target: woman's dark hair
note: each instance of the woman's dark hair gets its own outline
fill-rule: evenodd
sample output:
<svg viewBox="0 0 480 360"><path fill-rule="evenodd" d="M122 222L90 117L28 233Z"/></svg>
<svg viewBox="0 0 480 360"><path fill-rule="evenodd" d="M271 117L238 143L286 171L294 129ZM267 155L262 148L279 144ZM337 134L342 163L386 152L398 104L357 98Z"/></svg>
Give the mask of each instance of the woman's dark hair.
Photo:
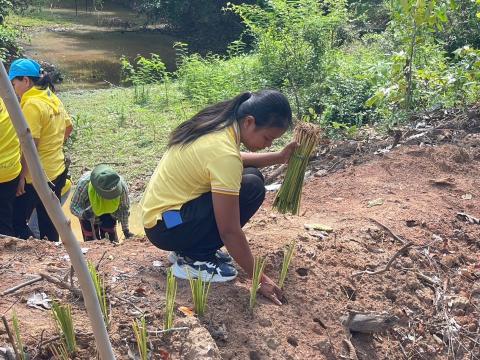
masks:
<svg viewBox="0 0 480 360"><path fill-rule="evenodd" d="M40 77L35 77L27 76L33 83L35 87L40 88L38 89L44 90L48 88L50 88L51 91L55 93L56 91L55 87L49 73L44 72L42 76ZM26 76L18 76L14 78L16 79L21 80Z"/></svg>
<svg viewBox="0 0 480 360"><path fill-rule="evenodd" d="M281 92L274 90L263 90L258 92L249 92L243 93L230 100L224 101L208 107L202 110L191 118L191 119L180 124L171 134L168 147L175 145L187 145L202 136L225 128L231 125L236 121L240 121L249 115L254 116L256 126L261 128L270 127L274 127L286 129L292 125L292 112L288 100Z"/></svg>

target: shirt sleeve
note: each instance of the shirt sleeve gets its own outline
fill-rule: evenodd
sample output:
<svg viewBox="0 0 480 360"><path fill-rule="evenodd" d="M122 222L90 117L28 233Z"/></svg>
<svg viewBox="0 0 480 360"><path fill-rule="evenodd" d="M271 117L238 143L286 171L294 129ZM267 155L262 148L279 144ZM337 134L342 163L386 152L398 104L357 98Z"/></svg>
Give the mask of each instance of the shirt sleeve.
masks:
<svg viewBox="0 0 480 360"><path fill-rule="evenodd" d="M121 223L122 229L122 230L126 230L129 229L128 220L130 213L129 211L130 205L128 193L128 187L124 180L122 179L122 183L123 189L119 206L118 210L114 213L115 218Z"/></svg>
<svg viewBox="0 0 480 360"><path fill-rule="evenodd" d="M38 139L41 137L42 121L42 112L40 108L37 104L31 102L27 102L24 106L22 110L29 127L31 131L32 137Z"/></svg>
<svg viewBox="0 0 480 360"><path fill-rule="evenodd" d="M211 192L216 193L231 195L239 195L242 177L243 165L240 157L236 154L226 154L211 160L207 165L207 171L209 172L211 187Z"/></svg>
<svg viewBox="0 0 480 360"><path fill-rule="evenodd" d="M88 189L89 177L80 179L76 187L70 203L70 210L73 215L79 218L81 218L83 211L89 206Z"/></svg>

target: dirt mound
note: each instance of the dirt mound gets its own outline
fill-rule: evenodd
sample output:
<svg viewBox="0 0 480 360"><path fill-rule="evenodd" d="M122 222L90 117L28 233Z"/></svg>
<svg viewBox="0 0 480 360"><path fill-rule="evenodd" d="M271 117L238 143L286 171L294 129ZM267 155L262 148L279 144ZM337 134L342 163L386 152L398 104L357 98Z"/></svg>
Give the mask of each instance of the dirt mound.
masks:
<svg viewBox="0 0 480 360"><path fill-rule="evenodd" d="M245 228L253 253L267 257L266 273L277 279L282 259L284 246L293 239L297 240L296 251L286 283L286 303L281 308L261 299L252 316L247 310L249 282L242 271L233 283L212 285L206 317L201 322L211 335L223 359L422 359L475 359L480 357L480 285L480 226L474 222L480 215L480 168L476 135L462 137L462 146L448 144L436 146L403 145L386 153L372 154L371 161L311 179L304 188L301 216L281 215L270 210L274 195L269 194L263 208ZM133 348L132 319L145 311L150 330L161 329L163 320L165 274L168 264L165 253L157 249L144 239L136 239L116 246L103 242L81 244L88 249L86 257L97 263L105 251L99 271L106 276L112 309L111 338L119 359L128 359L128 347ZM94 358L93 341L83 305L70 291L61 289L47 282L39 282L0 298L0 312L4 314L13 304L18 315L24 341L33 354L39 354L39 343L55 336L50 312L28 307L25 301L35 292L43 292L50 298L73 304L73 314L78 330L82 334L80 358ZM1 292L42 272L68 281L69 267L63 247L40 241L0 239L0 264ZM183 359L192 348L189 330L151 337L157 359ZM353 320L372 315L382 331L373 334L351 333L345 328L366 329ZM179 281L177 307L192 305L188 282ZM185 326L184 314L177 309L175 326ZM333 232L315 231L315 223L331 227ZM6 334L0 332L0 346L8 343Z"/></svg>

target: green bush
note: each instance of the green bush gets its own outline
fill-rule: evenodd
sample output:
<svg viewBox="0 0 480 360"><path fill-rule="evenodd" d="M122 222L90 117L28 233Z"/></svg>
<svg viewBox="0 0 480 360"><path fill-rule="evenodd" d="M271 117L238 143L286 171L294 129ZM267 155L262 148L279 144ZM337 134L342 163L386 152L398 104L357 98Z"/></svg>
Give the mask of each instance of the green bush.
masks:
<svg viewBox="0 0 480 360"><path fill-rule="evenodd" d="M5 62L10 62L13 58L21 56L23 50L21 46L19 45L18 40L23 37L23 33L21 31L9 26L0 25L0 61Z"/></svg>
<svg viewBox="0 0 480 360"><path fill-rule="evenodd" d="M176 74L180 88L187 98L192 101L195 105L200 107L227 99L235 96L244 91L254 91L265 86L260 77L260 66L258 57L254 55L246 55L236 52L232 52L230 57L212 54L202 57L198 54L193 54L189 55L184 47L180 47L179 66Z"/></svg>

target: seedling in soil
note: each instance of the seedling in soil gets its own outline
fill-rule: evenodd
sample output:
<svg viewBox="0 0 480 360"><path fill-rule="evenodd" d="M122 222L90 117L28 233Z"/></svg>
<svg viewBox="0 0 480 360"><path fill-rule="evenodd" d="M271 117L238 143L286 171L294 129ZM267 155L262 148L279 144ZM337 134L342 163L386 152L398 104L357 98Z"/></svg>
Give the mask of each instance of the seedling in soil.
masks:
<svg viewBox="0 0 480 360"><path fill-rule="evenodd" d="M283 289L285 280L288 272L288 268L289 268L293 255L295 249L295 245L296 243L294 239L290 244L287 245L285 250L284 250L282 266L279 279L279 286L282 290Z"/></svg>
<svg viewBox="0 0 480 360"><path fill-rule="evenodd" d="M26 359L26 355L24 351L23 342L20 333L18 318L15 311L13 311L12 319L14 335L15 337L15 345L17 349L20 360L24 360Z"/></svg>
<svg viewBox="0 0 480 360"><path fill-rule="evenodd" d="M75 334L75 332L70 305L62 305L54 301L52 304L52 313L63 342L68 353L69 354L74 354L77 349Z"/></svg>
<svg viewBox="0 0 480 360"><path fill-rule="evenodd" d="M195 313L200 317L204 315L208 298L211 281L205 282L200 275L196 280L192 278L188 272L188 274L192 295L192 297L194 304Z"/></svg>
<svg viewBox="0 0 480 360"><path fill-rule="evenodd" d="M109 323L109 308L108 310L106 291L105 289L104 280L97 271L95 266L92 262L88 262L88 269L94 285L96 293L104 319L105 324L108 329Z"/></svg>
<svg viewBox="0 0 480 360"><path fill-rule="evenodd" d="M133 322L133 328L137 344L137 348L139 353L140 360L148 360L148 338L145 319L143 315L140 320L134 319Z"/></svg>
<svg viewBox="0 0 480 360"><path fill-rule="evenodd" d="M173 274L171 267L167 273L166 301L165 315L164 324L164 330L168 330L168 329L172 328L173 324L174 314L174 308L177 288L177 284L176 279Z"/></svg>
<svg viewBox="0 0 480 360"><path fill-rule="evenodd" d="M252 285L250 291L250 298L249 305L250 311L253 311L253 309L256 303L256 299L257 293L260 287L260 283L265 265L266 259L261 257L256 257L254 261L254 268L252 280Z"/></svg>
<svg viewBox="0 0 480 360"><path fill-rule="evenodd" d="M54 345L50 346L50 350L52 353L55 360L69 360L70 358L69 353L66 346L64 342L60 342L58 345Z"/></svg>
<svg viewBox="0 0 480 360"><path fill-rule="evenodd" d="M284 213L289 212L293 214L298 214L300 206L301 196L304 180L305 171L310 157L319 142L321 129L316 125L305 122L301 122L295 127L294 138L299 145L292 155L289 161L286 173L285 178L275 198L273 205L280 213Z"/></svg>

